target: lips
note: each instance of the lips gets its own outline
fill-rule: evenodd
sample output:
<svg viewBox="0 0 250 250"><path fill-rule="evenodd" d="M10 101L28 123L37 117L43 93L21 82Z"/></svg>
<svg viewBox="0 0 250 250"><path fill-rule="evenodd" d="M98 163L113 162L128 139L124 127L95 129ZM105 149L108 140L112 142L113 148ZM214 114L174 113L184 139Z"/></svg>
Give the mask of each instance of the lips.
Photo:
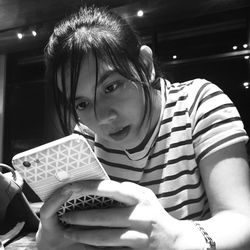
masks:
<svg viewBox="0 0 250 250"><path fill-rule="evenodd" d="M118 141L123 139L128 135L130 130L130 126L126 126L114 132L109 134L110 137L114 140Z"/></svg>

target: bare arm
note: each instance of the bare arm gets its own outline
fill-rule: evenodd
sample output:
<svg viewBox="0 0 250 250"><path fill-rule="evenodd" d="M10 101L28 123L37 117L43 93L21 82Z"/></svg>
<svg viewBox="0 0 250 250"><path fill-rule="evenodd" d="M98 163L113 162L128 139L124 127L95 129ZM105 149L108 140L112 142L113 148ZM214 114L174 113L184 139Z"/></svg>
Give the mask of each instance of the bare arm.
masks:
<svg viewBox="0 0 250 250"><path fill-rule="evenodd" d="M120 183L108 180L102 181L88 181L78 182L65 186L63 190L84 195L98 195L113 198L127 205L123 207L104 209L93 209L66 213L62 219L69 224L84 226L93 226L98 227L92 230L77 228L61 228L56 217L56 212L61 203L67 198L61 191L54 194L45 204L41 210L41 223L37 239L38 249L66 249L70 247L76 249L105 249L112 247L116 249L161 250L199 250L204 249L205 241L203 236L191 221L183 221L175 219L165 211L151 190L129 182ZM244 145L239 143L221 150L202 160L200 167L213 217L200 223L217 244L217 250L226 250L250 249L250 203L249 172Z"/></svg>
<svg viewBox="0 0 250 250"><path fill-rule="evenodd" d="M212 215L212 218L201 222L200 223L216 243L217 250L228 249L226 250L250 249L250 183L249 178L250 176L245 147L244 143L238 143L221 150L207 157L200 162L200 169L209 202ZM199 236L184 234L182 243L187 242L190 236L195 242L195 237ZM191 250L192 248L191 243L190 248Z"/></svg>

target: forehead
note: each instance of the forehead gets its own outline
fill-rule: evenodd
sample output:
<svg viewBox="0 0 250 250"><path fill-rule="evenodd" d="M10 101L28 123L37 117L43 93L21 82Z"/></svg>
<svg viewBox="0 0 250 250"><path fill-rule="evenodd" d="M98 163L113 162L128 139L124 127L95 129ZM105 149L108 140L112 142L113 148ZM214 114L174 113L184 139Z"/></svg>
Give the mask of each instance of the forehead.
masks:
<svg viewBox="0 0 250 250"><path fill-rule="evenodd" d="M95 86L96 81L98 81L105 72L112 71L114 71L114 66L113 66L109 63L100 60L96 60L96 57L92 54L94 53L89 53L83 60L81 63L77 86L80 82L81 84L82 85L91 86ZM59 68L57 72L57 83L60 90L62 91L62 77L64 74L65 82L66 92L69 93L69 91L71 83L71 64L69 60L65 65L64 72L62 72L62 67ZM98 62L98 66L96 65Z"/></svg>

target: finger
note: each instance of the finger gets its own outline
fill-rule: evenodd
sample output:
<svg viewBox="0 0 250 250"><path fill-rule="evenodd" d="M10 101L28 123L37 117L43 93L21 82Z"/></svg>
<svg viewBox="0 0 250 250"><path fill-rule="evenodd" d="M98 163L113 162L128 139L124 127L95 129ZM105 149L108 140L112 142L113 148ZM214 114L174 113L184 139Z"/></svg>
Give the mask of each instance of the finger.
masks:
<svg viewBox="0 0 250 250"><path fill-rule="evenodd" d="M108 229L103 229L81 230L76 230L70 229L65 231L64 236L66 238L73 241L93 246L108 247L119 247L142 248L146 247L148 244L148 236L144 233L138 231L123 229Z"/></svg>
<svg viewBox="0 0 250 250"><path fill-rule="evenodd" d="M81 250L131 250L131 248L127 247L115 247L115 249L112 247L96 247L88 245L84 245L84 249L82 246ZM83 246L83 244L80 245ZM69 249L72 250L74 249Z"/></svg>
<svg viewBox="0 0 250 250"><path fill-rule="evenodd" d="M81 250L131 250L131 248L127 247L116 247L115 249L112 247L96 247L88 245L84 245L84 246L83 248L83 244L80 245L82 246ZM74 249L69 249L72 250L76 250Z"/></svg>
<svg viewBox="0 0 250 250"><path fill-rule="evenodd" d="M41 208L40 213L40 219L43 225L48 224L48 226L53 226L55 222L56 223L58 222L57 213L57 212L62 205L64 203L69 199L73 192L70 188L70 184L67 185L63 187L64 188L59 189L52 194L48 200L46 200Z"/></svg>
<svg viewBox="0 0 250 250"><path fill-rule="evenodd" d="M76 194L85 196L86 195L94 195L107 197L118 201L127 205L128 206L132 206L137 204L143 197L143 192L144 188L132 183L127 182L119 183L115 181L107 180L98 181L94 180L90 180L86 181L81 181L72 183L71 190Z"/></svg>
<svg viewBox="0 0 250 250"><path fill-rule="evenodd" d="M120 208L92 209L82 211L78 211L68 212L61 217L61 220L67 223L67 224L78 225L93 226L114 227L129 227L131 226L131 222L129 219L131 214L134 209L134 207L128 207L124 208Z"/></svg>
<svg viewBox="0 0 250 250"><path fill-rule="evenodd" d="M126 207L98 209L91 209L82 211L78 211L68 212L62 216L62 221L68 224L79 226L105 227L109 228L113 227L114 228L128 228L138 230L142 232L147 232L151 228L152 222L152 211L150 207L144 207L144 208L137 206L129 206L131 207Z"/></svg>

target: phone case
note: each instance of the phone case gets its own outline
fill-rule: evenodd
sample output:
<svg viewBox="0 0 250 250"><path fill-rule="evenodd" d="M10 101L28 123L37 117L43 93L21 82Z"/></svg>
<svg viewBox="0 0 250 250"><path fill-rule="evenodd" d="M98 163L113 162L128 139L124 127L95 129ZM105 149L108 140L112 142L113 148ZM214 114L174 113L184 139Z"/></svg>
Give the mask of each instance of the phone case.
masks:
<svg viewBox="0 0 250 250"><path fill-rule="evenodd" d="M12 162L13 166L21 175L40 198L43 202L57 189L63 186L67 183L82 180L91 180L110 179L89 145L87 141L83 136L77 134L73 134L51 142L24 152L18 154L13 157ZM74 195L58 210L58 215L60 216L68 211L91 208L101 208L113 206L117 202L108 198L104 197L90 195L88 196Z"/></svg>

